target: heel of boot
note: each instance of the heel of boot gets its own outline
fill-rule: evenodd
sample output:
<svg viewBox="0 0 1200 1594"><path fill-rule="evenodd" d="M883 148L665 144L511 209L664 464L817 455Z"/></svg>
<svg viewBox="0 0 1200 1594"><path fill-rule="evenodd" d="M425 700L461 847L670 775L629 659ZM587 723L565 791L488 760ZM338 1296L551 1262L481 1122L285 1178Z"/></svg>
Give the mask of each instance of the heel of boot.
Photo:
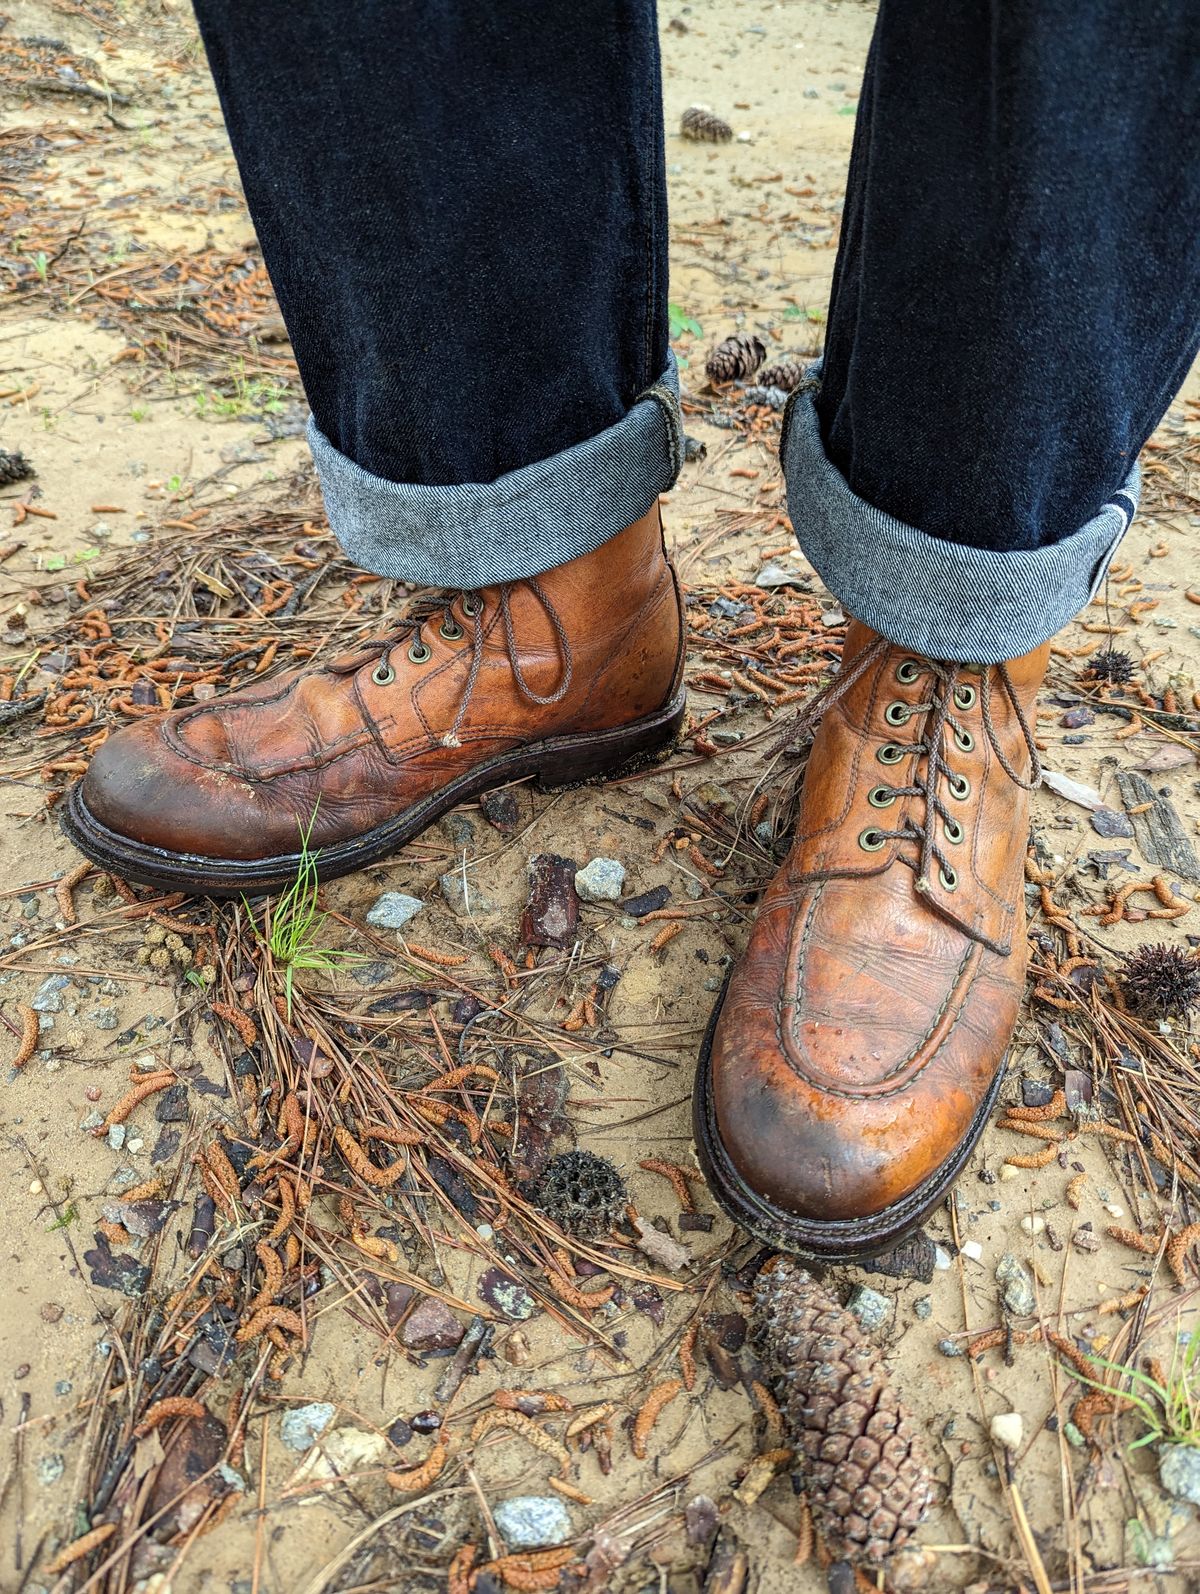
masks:
<svg viewBox="0 0 1200 1594"><path fill-rule="evenodd" d="M664 759L674 746L682 727L686 711L686 694L682 690L654 715L608 731L558 738L543 749L536 781L541 790L554 790L616 776Z"/></svg>

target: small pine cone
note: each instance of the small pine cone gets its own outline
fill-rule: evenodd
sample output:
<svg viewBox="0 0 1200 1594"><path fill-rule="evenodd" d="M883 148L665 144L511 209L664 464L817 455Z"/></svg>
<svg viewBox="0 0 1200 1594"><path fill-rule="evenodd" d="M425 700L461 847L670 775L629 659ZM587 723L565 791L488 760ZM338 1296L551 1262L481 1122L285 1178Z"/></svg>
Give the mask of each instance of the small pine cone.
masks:
<svg viewBox="0 0 1200 1594"><path fill-rule="evenodd" d="M0 486L18 482L33 477L36 473L32 465L23 454L0 449Z"/></svg>
<svg viewBox="0 0 1200 1594"><path fill-rule="evenodd" d="M774 387L790 393L802 384L806 375L806 365L800 357L793 355L785 355L779 360L763 368L758 374L758 383L765 387Z"/></svg>
<svg viewBox="0 0 1200 1594"><path fill-rule="evenodd" d="M681 121L681 135L695 141L721 143L730 141L733 136L733 130L729 124L705 107L699 106L691 106L683 114Z"/></svg>
<svg viewBox="0 0 1200 1594"><path fill-rule="evenodd" d="M821 1284L790 1258L776 1258L758 1277L755 1287L755 1336L760 1352L769 1365L816 1527L834 1559L879 1564L900 1551L925 1516L932 1498L932 1479L915 1424L897 1397L881 1358L856 1321Z"/></svg>
<svg viewBox="0 0 1200 1594"><path fill-rule="evenodd" d="M737 333L718 344L709 354L706 364L706 373L711 381L720 383L749 378L758 368L765 358L766 350L760 339L754 334Z"/></svg>

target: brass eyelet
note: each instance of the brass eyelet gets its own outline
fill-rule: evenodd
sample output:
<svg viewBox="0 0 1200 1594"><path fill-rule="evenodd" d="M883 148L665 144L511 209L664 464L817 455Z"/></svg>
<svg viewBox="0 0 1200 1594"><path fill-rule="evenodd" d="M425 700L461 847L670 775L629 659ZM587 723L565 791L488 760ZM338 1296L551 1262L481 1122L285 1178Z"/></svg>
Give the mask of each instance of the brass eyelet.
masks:
<svg viewBox="0 0 1200 1594"><path fill-rule="evenodd" d="M948 817L944 823L944 830L947 840L953 844L961 843L965 834L964 828L958 821Z"/></svg>
<svg viewBox="0 0 1200 1594"><path fill-rule="evenodd" d="M971 789L970 782L965 776L958 774L951 774L948 784L951 793L957 800L964 801L970 795Z"/></svg>
<svg viewBox="0 0 1200 1594"><path fill-rule="evenodd" d="M875 851L880 850L886 845L886 838L876 829L869 827L861 832L858 839L859 847L866 851Z"/></svg>
<svg viewBox="0 0 1200 1594"><path fill-rule="evenodd" d="M382 661L372 672L372 681L379 686L386 686L392 684L396 677L394 669L388 662Z"/></svg>
<svg viewBox="0 0 1200 1594"><path fill-rule="evenodd" d="M483 600L476 594L469 594L462 597L462 607L464 614L471 618L476 618L483 610Z"/></svg>
<svg viewBox="0 0 1200 1594"><path fill-rule="evenodd" d="M888 808L896 801L896 794L891 788L884 786L879 786L868 792L868 801L871 806L878 808Z"/></svg>
<svg viewBox="0 0 1200 1594"><path fill-rule="evenodd" d="M975 739L971 732L965 729L955 729L955 743L961 751L969 753L975 749Z"/></svg>
<svg viewBox="0 0 1200 1594"><path fill-rule="evenodd" d="M895 674L897 681L903 684L913 684L920 677L920 668L914 660L907 659L902 661L897 667Z"/></svg>
<svg viewBox="0 0 1200 1594"><path fill-rule="evenodd" d="M969 710L974 707L977 700L978 694L975 687L967 684L961 684L955 687L954 694L955 706L964 711Z"/></svg>
<svg viewBox="0 0 1200 1594"><path fill-rule="evenodd" d="M877 760L886 765L898 764L904 758L906 750L902 747L894 743L889 742L881 745L877 752Z"/></svg>
<svg viewBox="0 0 1200 1594"><path fill-rule="evenodd" d="M464 631L451 616L447 615L440 624L439 632L442 638L448 641L460 640L465 635Z"/></svg>
<svg viewBox="0 0 1200 1594"><path fill-rule="evenodd" d="M432 656L432 650L423 642L416 638L409 646L408 655L409 660L415 664L422 664L429 661Z"/></svg>
<svg viewBox="0 0 1200 1594"><path fill-rule="evenodd" d="M884 713L885 722L892 726L899 727L905 725L912 716L912 711L909 706L901 702L894 702L889 704Z"/></svg>
<svg viewBox="0 0 1200 1594"><path fill-rule="evenodd" d="M939 879L944 889L949 892L956 890L958 883L958 877L956 871L942 867L939 870Z"/></svg>

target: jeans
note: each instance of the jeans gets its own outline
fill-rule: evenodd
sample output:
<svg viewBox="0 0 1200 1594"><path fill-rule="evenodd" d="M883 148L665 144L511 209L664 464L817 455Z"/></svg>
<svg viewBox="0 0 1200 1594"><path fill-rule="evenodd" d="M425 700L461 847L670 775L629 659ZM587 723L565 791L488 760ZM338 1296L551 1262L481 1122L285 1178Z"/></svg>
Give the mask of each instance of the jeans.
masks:
<svg viewBox="0 0 1200 1594"><path fill-rule="evenodd" d="M485 6L466 0L195 0L246 194L312 409L310 436L332 525L350 556L372 570L419 584L471 586L532 576L598 546L648 510L678 474L682 437L666 320L666 209L658 45L653 0ZM1200 10L1185 0L882 0L859 108L819 386L792 397L781 443L790 510L803 550L846 609L901 645L953 661L989 663L1036 647L1089 601L1137 505L1137 458L1200 346L1200 168L1194 155L1200 88Z"/></svg>

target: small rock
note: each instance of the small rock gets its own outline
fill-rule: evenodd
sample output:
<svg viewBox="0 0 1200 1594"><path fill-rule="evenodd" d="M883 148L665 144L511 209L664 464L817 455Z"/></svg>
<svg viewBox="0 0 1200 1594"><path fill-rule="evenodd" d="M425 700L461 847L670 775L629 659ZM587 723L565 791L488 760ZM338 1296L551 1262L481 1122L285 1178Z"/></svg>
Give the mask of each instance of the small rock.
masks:
<svg viewBox="0 0 1200 1594"><path fill-rule="evenodd" d="M515 792L510 788L502 788L483 794L480 799L480 806L486 819L492 826L503 834L509 834L516 829L521 817L521 811Z"/></svg>
<svg viewBox="0 0 1200 1594"><path fill-rule="evenodd" d="M51 1301L43 1304L40 1309L40 1317L47 1325L56 1323L63 1317L64 1309L60 1303Z"/></svg>
<svg viewBox="0 0 1200 1594"><path fill-rule="evenodd" d="M486 916L496 912L496 904L478 889L469 873L461 869L444 873L439 879L439 887L446 902L452 912L461 917Z"/></svg>
<svg viewBox="0 0 1200 1594"><path fill-rule="evenodd" d="M947 1338L938 1342L938 1349L941 1354L950 1358L956 1358L965 1355L964 1347L953 1340Z"/></svg>
<svg viewBox="0 0 1200 1594"><path fill-rule="evenodd" d="M1046 1227L1046 1220L1039 1214L1027 1214L1021 1220L1021 1227L1026 1233L1035 1236L1043 1232Z"/></svg>
<svg viewBox="0 0 1200 1594"><path fill-rule="evenodd" d="M1061 726L1066 729L1073 730L1088 726L1095 722L1095 712L1086 706L1078 706L1064 713L1060 721Z"/></svg>
<svg viewBox="0 0 1200 1594"><path fill-rule="evenodd" d="M913 1312L919 1320L927 1320L931 1317L933 1308L931 1296L921 1296L913 1301Z"/></svg>
<svg viewBox="0 0 1200 1594"><path fill-rule="evenodd" d="M574 939L579 919L579 901L575 886L576 867L572 860L553 854L536 854L529 861L530 891L521 923L521 939L524 944L566 948Z"/></svg>
<svg viewBox="0 0 1200 1594"><path fill-rule="evenodd" d="M1135 833L1132 820L1125 813L1104 808L1100 808L1090 815L1090 822L1095 832L1106 839L1121 838L1131 839Z"/></svg>
<svg viewBox="0 0 1200 1594"><path fill-rule="evenodd" d="M480 1277L478 1285L479 1296L486 1304L512 1321L523 1321L531 1317L536 1309L536 1302L526 1287L498 1268L490 1267Z"/></svg>
<svg viewBox="0 0 1200 1594"><path fill-rule="evenodd" d="M890 1249L863 1263L865 1271L900 1278L910 1278L926 1284L931 1281L937 1260L937 1248L924 1230L918 1230Z"/></svg>
<svg viewBox="0 0 1200 1594"><path fill-rule="evenodd" d="M1019 1450L1023 1439L1024 1431L1023 1418L1019 1412L998 1413L990 1420L989 1429L992 1439L1010 1454Z"/></svg>
<svg viewBox="0 0 1200 1594"><path fill-rule="evenodd" d="M65 1462L63 1456L59 1453L50 1453L43 1457L37 1467L37 1476L39 1484L46 1487L51 1486L62 1477L65 1469Z"/></svg>
<svg viewBox="0 0 1200 1594"><path fill-rule="evenodd" d="M87 1016L97 1030L104 1031L112 1031L117 1029L119 1021L117 1010L111 1007L101 1006L92 1010Z"/></svg>
<svg viewBox="0 0 1200 1594"><path fill-rule="evenodd" d="M377 928L399 930L424 909L424 901L401 892L388 891L379 896L365 915L367 924Z"/></svg>
<svg viewBox="0 0 1200 1594"><path fill-rule="evenodd" d="M962 1256L970 1260L977 1262L981 1260L983 1252L982 1244L975 1240L968 1240L962 1244L960 1251Z"/></svg>
<svg viewBox="0 0 1200 1594"><path fill-rule="evenodd" d="M475 825L467 815L452 811L443 822L452 842L459 848L468 848L473 843L476 833Z"/></svg>
<svg viewBox="0 0 1200 1594"><path fill-rule="evenodd" d="M114 1150L120 1150L124 1144L126 1135L126 1126L121 1123L109 1125L107 1136L107 1141L110 1148Z"/></svg>
<svg viewBox="0 0 1200 1594"><path fill-rule="evenodd" d="M493 1511L497 1528L511 1550L528 1550L551 1547L564 1543L573 1534L573 1525L563 1500L555 1497L523 1496L499 1502Z"/></svg>
<svg viewBox="0 0 1200 1594"><path fill-rule="evenodd" d="M1087 1443L1081 1431L1073 1422L1068 1420L1063 1426L1063 1436L1072 1447L1080 1449L1085 1448Z"/></svg>
<svg viewBox="0 0 1200 1594"><path fill-rule="evenodd" d="M303 1406L290 1409L280 1417L280 1437L283 1444L293 1451L306 1452L332 1423L336 1415L336 1408L332 1403L316 1402Z"/></svg>
<svg viewBox="0 0 1200 1594"><path fill-rule="evenodd" d="M418 1304L406 1321L401 1333L402 1342L407 1348L420 1352L449 1349L458 1345L463 1337L464 1329L462 1323L438 1297L428 1296Z"/></svg>
<svg viewBox="0 0 1200 1594"><path fill-rule="evenodd" d="M890 1316L892 1309L892 1302L888 1297L868 1287L859 1285L854 1287L846 1303L846 1308L858 1321L864 1330L870 1332L882 1326Z"/></svg>
<svg viewBox="0 0 1200 1594"><path fill-rule="evenodd" d="M949 1252L943 1246L935 1246L935 1252L934 1265L936 1270L941 1271L948 1270L952 1265L952 1258Z"/></svg>
<svg viewBox="0 0 1200 1594"><path fill-rule="evenodd" d="M1159 1476L1163 1487L1169 1495L1200 1505L1200 1448L1186 1445L1166 1445L1161 1448L1159 1454Z"/></svg>
<svg viewBox="0 0 1200 1594"><path fill-rule="evenodd" d="M998 1176L1000 1182L1008 1182L1018 1177L1021 1171L1007 1162L1001 1165Z"/></svg>
<svg viewBox="0 0 1200 1594"><path fill-rule="evenodd" d="M1047 1082L1027 1077L1023 1077L1021 1081L1022 1104L1026 1107L1041 1107L1046 1105L1053 1099L1053 1087Z"/></svg>
<svg viewBox="0 0 1200 1594"><path fill-rule="evenodd" d="M1022 1316L1032 1315L1036 1309L1036 1298L1032 1276L1025 1263L1011 1253L1005 1253L998 1261L995 1272L996 1282L1000 1285L1004 1307L1011 1315Z"/></svg>
<svg viewBox="0 0 1200 1594"><path fill-rule="evenodd" d="M625 866L615 859L598 857L591 860L584 869L577 871L574 882L577 894L585 903L618 902L624 889L626 874Z"/></svg>
<svg viewBox="0 0 1200 1594"><path fill-rule="evenodd" d="M63 994L72 982L69 975L52 975L43 981L34 996L30 1005L39 1013L60 1013L63 1008Z"/></svg>
<svg viewBox="0 0 1200 1594"><path fill-rule="evenodd" d="M385 983L395 973L394 965L384 960L373 960L365 963L356 963L351 966L349 972L356 983L365 988L373 988Z"/></svg>

